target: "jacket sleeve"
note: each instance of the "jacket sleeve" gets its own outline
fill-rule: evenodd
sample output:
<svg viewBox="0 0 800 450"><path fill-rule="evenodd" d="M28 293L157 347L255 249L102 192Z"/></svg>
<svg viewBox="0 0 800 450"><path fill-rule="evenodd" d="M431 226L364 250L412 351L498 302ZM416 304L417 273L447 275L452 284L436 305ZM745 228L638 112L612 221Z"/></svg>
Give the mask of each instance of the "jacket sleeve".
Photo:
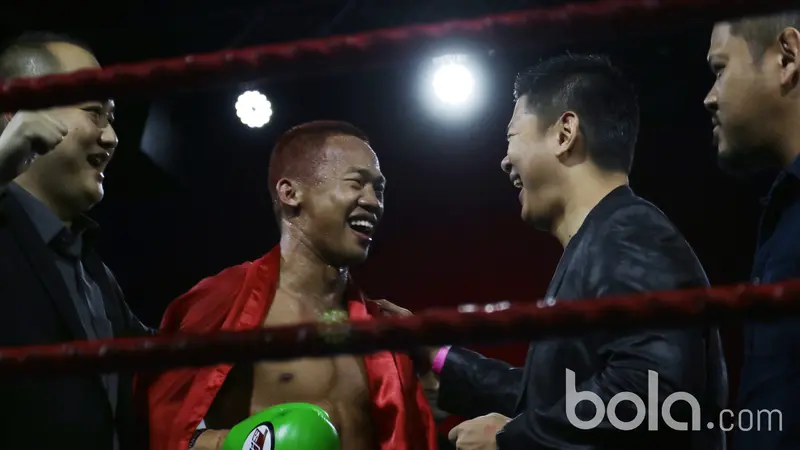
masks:
<svg viewBox="0 0 800 450"><path fill-rule="evenodd" d="M577 402L575 396L565 396L550 409L527 410L512 419L497 435L498 450L565 449L584 448L599 436L615 429L606 413L598 424L583 430L576 426L577 420L588 421L595 417L596 409L586 398L596 395L604 406L618 393L629 392L648 400L648 378L653 370L657 375L658 398L663 399L675 392L690 390L688 370L698 362L696 352L702 352L702 329L682 330L649 330L627 335L597 333L599 370L590 376L570 382L567 377L566 392L583 393L583 401ZM705 274L692 250L670 222L654 207L636 205L617 211L603 227L603 242L589 252L583 279L585 296L596 297L704 286L708 284ZM616 405L616 416L628 422L636 416L636 408L632 402L624 401Z"/></svg>
<svg viewBox="0 0 800 450"><path fill-rule="evenodd" d="M117 281L115 276L108 266L104 264L103 265L107 276L112 287L120 300L120 307L129 331L129 336L146 336L155 334L157 330L149 327L142 323L132 311L127 303L123 292Z"/></svg>
<svg viewBox="0 0 800 450"><path fill-rule="evenodd" d="M452 347L449 351L440 375L438 402L439 408L452 414L468 417L474 417L494 412L509 415L513 414L522 381L522 370L502 361L486 358L474 352L458 347Z"/></svg>

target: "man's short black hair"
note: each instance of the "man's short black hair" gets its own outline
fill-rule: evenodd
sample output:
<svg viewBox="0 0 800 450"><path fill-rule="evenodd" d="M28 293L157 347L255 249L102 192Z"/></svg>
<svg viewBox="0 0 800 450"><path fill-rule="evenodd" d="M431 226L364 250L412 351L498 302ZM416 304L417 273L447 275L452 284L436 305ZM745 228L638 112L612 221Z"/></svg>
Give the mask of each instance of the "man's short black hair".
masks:
<svg viewBox="0 0 800 450"><path fill-rule="evenodd" d="M598 55L577 55L570 54L552 58L522 72L517 76L514 93L516 101L525 96L526 108L537 116L543 129L555 123L564 112L574 111L580 119L580 130L586 140L588 153L592 161L603 170L630 173L639 126L639 107L633 87L625 77L606 57Z"/></svg>
<svg viewBox="0 0 800 450"><path fill-rule="evenodd" d="M90 47L82 41L67 35L45 31L29 31L3 43L0 49L0 79L5 79L29 76L35 76L57 72L59 68L59 63L57 59L47 48L48 44L57 43L64 43L71 44L84 49L91 53Z"/></svg>
<svg viewBox="0 0 800 450"><path fill-rule="evenodd" d="M791 27L796 29L800 29L800 10L799 10L770 15L747 18L732 22L730 31L732 35L743 38L747 43L751 53L755 61L760 61L769 47L775 43L780 33L785 29Z"/></svg>

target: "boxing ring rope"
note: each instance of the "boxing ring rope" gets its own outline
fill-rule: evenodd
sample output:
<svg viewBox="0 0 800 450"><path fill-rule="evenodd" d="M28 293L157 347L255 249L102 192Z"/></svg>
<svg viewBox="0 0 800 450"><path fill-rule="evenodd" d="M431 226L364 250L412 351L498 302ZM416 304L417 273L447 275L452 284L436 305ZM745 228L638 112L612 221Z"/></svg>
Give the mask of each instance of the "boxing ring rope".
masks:
<svg viewBox="0 0 800 450"><path fill-rule="evenodd" d="M234 363L342 354L360 354L383 350L406 350L422 346L483 344L577 335L600 330L624 331L644 327L679 327L748 319L761 319L800 314L800 280L783 284L763 286L741 286L641 294L629 297L594 299L589 301L546 301L493 304L490 308L473 306L466 311L434 309L412 317L331 323L313 323L207 335L179 335L66 343L57 345L0 349L0 376L7 377L161 369L226 362ZM516 30L552 43L568 33L577 39L596 40L595 29L607 34L624 29L645 28L702 20L711 21L796 7L796 0L604 0L593 2L492 15L479 18L366 32L355 34L112 66L104 69L5 81L0 88L0 111L32 109L93 99L151 95L215 83L228 83L276 76L297 68L299 61L330 63L331 55L347 63L360 62L379 53L418 51L417 43L448 37L469 37Z"/></svg>
<svg viewBox="0 0 800 450"><path fill-rule="evenodd" d="M248 81L259 78L279 76L297 68L300 62L329 66L333 55L348 65L357 64L369 55L418 50L418 43L446 37L469 37L514 30L524 30L527 39L538 39L544 45L555 42L563 43L560 38L567 37L586 41L598 39L596 32L607 35L635 29L641 30L700 20L711 21L747 15L774 12L798 6L795 0L601 0L588 3L580 3L484 16L476 19L456 20L435 24L417 25L318 39L312 39L135 63L121 64L102 69L85 70L72 73L8 80L0 86L0 112L33 109L100 98L119 98L135 96L150 96L202 85Z"/></svg>
<svg viewBox="0 0 800 450"><path fill-rule="evenodd" d="M313 323L204 335L177 335L142 338L75 342L48 346L7 348L0 349L0 373L4 377L114 371L161 369L221 363L239 363L263 360L285 360L301 357L372 353L379 350L407 350L423 346L483 344L569 336L604 330L618 332L643 328L682 327L738 320L768 319L800 314L800 281L771 285L742 285L701 289L646 293L623 297L593 299L586 301L547 301L493 304L481 307L471 305L460 309L474 312L462 312L452 309L433 309L412 317L390 318L332 323Z"/></svg>

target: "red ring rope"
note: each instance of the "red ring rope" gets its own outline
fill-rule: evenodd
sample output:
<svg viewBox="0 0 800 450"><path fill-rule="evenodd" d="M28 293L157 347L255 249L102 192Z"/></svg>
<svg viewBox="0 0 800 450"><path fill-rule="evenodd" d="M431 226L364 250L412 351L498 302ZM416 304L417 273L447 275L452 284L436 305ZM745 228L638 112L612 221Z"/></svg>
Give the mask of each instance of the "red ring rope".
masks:
<svg viewBox="0 0 800 450"><path fill-rule="evenodd" d="M383 54L398 50L407 52L416 47L410 41L428 40L451 36L471 36L506 29L524 30L527 39L533 39L545 45L555 42L563 43L564 36L574 39L597 40L597 26L603 34L635 28L639 30L657 27L679 20L686 22L704 20L709 21L752 14L773 12L798 6L795 0L603 0L589 3L580 3L493 15L472 19L373 31L357 34L268 45L167 59L116 65L100 70L86 70L72 73L6 81L0 88L0 111L15 111L21 109L32 109L99 98L115 98L164 93L210 83L237 82L278 75L297 69L300 61L331 65L330 56L334 54L349 65L364 59L364 53Z"/></svg>
<svg viewBox="0 0 800 450"><path fill-rule="evenodd" d="M208 365L223 362L250 362L258 360L284 360L302 357L368 353L383 349L406 350L417 347L450 344L493 343L577 335L604 329L619 331L645 327L687 326L731 320L771 318L800 313L800 280L782 284L758 286L747 285L641 294L635 296L577 301L519 303L496 312L459 313L453 310L431 310L414 317L381 319L330 324L306 324L268 328L242 332L205 335L158 336L150 338L76 342L49 346L0 349L0 373L4 376L37 375L54 375L67 373L170 368L194 365Z"/></svg>

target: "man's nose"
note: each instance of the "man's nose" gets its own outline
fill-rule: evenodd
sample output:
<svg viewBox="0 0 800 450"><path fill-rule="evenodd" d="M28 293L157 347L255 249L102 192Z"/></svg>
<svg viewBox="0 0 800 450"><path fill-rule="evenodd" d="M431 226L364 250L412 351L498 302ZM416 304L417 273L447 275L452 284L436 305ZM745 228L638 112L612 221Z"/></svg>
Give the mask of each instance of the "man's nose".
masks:
<svg viewBox="0 0 800 450"><path fill-rule="evenodd" d="M512 169L512 165L507 155L501 160L501 168L504 172L509 173L510 173Z"/></svg>
<svg viewBox="0 0 800 450"><path fill-rule="evenodd" d="M359 206L360 206L369 212L377 215L380 217L383 211L383 200L379 197L374 188L370 185L365 188L358 202Z"/></svg>
<svg viewBox="0 0 800 450"><path fill-rule="evenodd" d="M118 144L118 138L112 126L108 124L108 126L102 129L99 139L99 145L103 148L109 151L114 151Z"/></svg>
<svg viewBox="0 0 800 450"><path fill-rule="evenodd" d="M716 112L718 108L717 95L713 87L708 93L705 98L703 102L705 109L712 113Z"/></svg>

